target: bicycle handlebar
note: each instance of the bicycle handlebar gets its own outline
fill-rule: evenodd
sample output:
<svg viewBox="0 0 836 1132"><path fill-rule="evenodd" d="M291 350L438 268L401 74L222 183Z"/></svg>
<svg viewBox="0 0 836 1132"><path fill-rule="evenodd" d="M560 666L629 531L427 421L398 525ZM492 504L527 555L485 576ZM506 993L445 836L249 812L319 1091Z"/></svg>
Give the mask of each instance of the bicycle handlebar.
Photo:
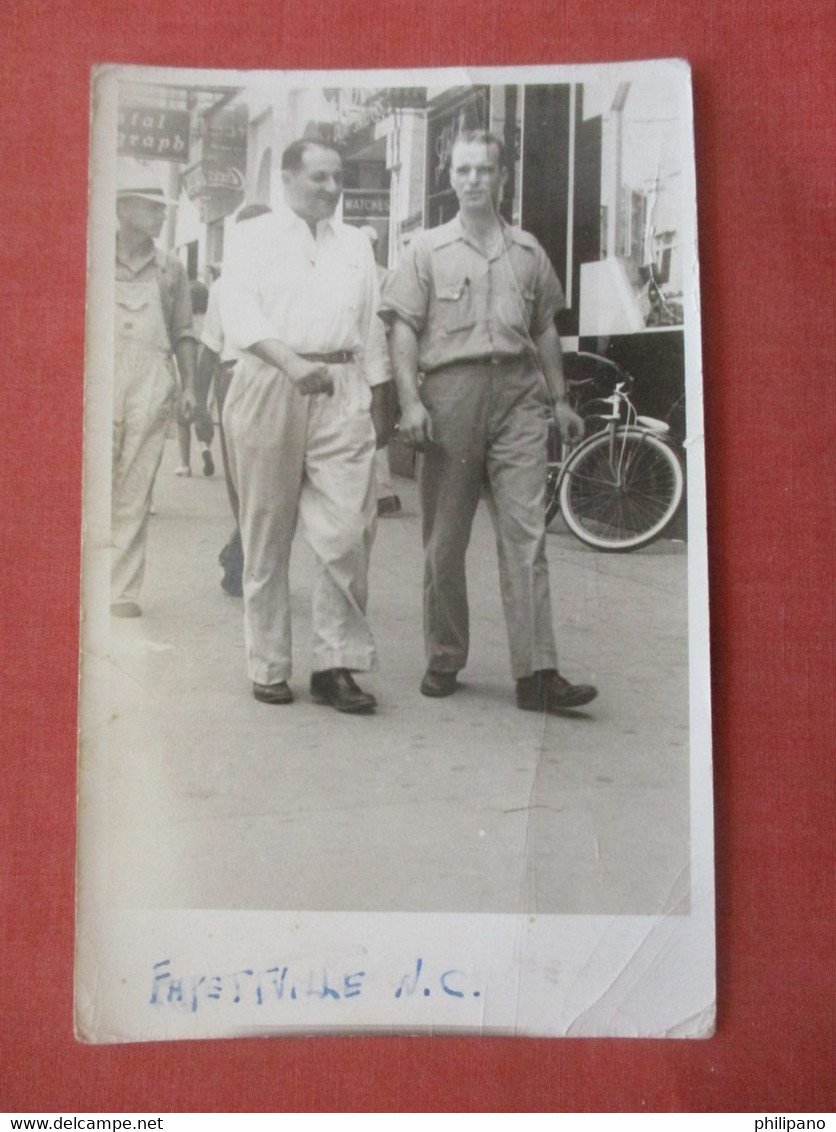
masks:
<svg viewBox="0 0 836 1132"><path fill-rule="evenodd" d="M595 361L600 362L609 367L620 371L622 368L616 361L598 353L590 351L579 351L575 352L576 357L589 359Z"/></svg>
<svg viewBox="0 0 836 1132"><path fill-rule="evenodd" d="M593 352L583 351L579 351L575 354L570 356L581 358L597 362L602 364L615 372L621 380L625 381L628 385L632 385L634 381L632 375L617 362L602 355Z"/></svg>

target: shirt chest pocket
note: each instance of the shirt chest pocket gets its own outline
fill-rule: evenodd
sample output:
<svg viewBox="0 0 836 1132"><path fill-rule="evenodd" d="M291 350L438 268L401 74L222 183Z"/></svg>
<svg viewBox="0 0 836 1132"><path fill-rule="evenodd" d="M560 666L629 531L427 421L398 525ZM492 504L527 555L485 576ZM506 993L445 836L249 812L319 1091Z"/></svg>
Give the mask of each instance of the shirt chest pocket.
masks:
<svg viewBox="0 0 836 1132"><path fill-rule="evenodd" d="M523 285L514 284L503 297L501 315L502 319L508 327L519 333L528 334L531 326L536 296L533 288Z"/></svg>
<svg viewBox="0 0 836 1132"><path fill-rule="evenodd" d="M477 317L472 284L466 276L456 280L439 281L436 290L436 298L439 324L445 333L457 333L471 328L476 325Z"/></svg>

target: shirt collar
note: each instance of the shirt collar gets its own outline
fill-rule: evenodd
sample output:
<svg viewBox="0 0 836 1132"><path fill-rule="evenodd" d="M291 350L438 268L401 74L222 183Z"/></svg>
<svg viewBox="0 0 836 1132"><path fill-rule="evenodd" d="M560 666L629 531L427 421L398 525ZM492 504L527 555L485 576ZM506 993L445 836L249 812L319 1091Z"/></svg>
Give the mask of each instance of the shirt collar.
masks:
<svg viewBox="0 0 836 1132"><path fill-rule="evenodd" d="M281 222L288 228L294 227L305 230L310 233L310 229L306 221L296 213L287 204L282 204L277 210L277 214ZM335 222L333 217L316 222L317 237L335 232Z"/></svg>
<svg viewBox="0 0 836 1132"><path fill-rule="evenodd" d="M120 251L119 243L117 238L116 245L116 260L136 274L156 259L157 249L153 241L149 239L147 247L143 245L139 250L131 255Z"/></svg>
<svg viewBox="0 0 836 1132"><path fill-rule="evenodd" d="M461 239L480 254L485 256L484 250L478 243L471 239L462 223L459 212L450 223L451 242L456 239ZM515 230L499 215L498 220L503 246L503 250L511 245L515 240ZM501 254L501 250L498 245L493 254L485 257L491 261Z"/></svg>

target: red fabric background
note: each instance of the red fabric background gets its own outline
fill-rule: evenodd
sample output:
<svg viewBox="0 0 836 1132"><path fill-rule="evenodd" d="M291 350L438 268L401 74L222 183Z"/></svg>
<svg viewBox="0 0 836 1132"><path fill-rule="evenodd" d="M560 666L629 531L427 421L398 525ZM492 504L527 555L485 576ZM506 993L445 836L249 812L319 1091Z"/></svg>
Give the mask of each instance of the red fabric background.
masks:
<svg viewBox="0 0 836 1132"><path fill-rule="evenodd" d="M218 2L5 0L2 10L0 277L4 329L2 483L3 812L0 1109L8 1111L598 1111L621 1110L807 1111L833 1108L833 744L832 617L833 426L833 4L820 0L741 0L725 7L707 0L544 0L470 3L417 0ZM76 695L89 70L99 62L255 68L344 68L621 60L672 56L691 60L695 88L713 629L719 937L719 1031L705 1043L377 1037L226 1041L91 1048L74 1043L71 1023Z"/></svg>

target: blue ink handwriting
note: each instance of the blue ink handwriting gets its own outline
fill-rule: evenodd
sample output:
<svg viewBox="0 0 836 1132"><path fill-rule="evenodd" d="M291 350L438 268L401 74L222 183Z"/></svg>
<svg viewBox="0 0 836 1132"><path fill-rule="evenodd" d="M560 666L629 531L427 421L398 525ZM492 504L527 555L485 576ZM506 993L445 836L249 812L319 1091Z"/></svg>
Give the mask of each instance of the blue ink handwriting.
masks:
<svg viewBox="0 0 836 1132"><path fill-rule="evenodd" d="M273 1004L316 1000L330 1003L350 1000L371 993L366 970L342 971L336 976L325 968L293 971L287 966L278 965L263 969L245 968L229 973L185 974L177 973L168 957L153 964L149 1006L176 1008L194 1013L215 1003L262 1007ZM465 971L454 968L432 973L420 956L412 968L401 977L394 989L395 999L426 999L436 994L448 999L479 999L482 992L472 987Z"/></svg>

